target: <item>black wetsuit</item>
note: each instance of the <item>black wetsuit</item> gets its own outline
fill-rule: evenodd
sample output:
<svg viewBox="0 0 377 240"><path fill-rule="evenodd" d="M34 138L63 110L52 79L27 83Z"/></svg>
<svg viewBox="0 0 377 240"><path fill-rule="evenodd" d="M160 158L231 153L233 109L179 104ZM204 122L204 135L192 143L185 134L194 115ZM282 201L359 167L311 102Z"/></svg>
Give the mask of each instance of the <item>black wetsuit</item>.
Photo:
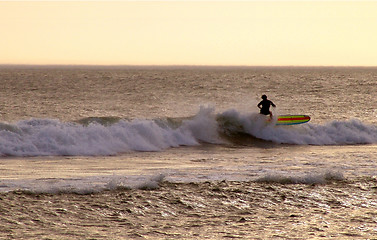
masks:
<svg viewBox="0 0 377 240"><path fill-rule="evenodd" d="M265 99L261 101L258 105L258 108L261 104L262 107L260 111L260 114L269 115L270 113L270 109L269 111L271 104L274 107L276 107L274 103L272 101Z"/></svg>

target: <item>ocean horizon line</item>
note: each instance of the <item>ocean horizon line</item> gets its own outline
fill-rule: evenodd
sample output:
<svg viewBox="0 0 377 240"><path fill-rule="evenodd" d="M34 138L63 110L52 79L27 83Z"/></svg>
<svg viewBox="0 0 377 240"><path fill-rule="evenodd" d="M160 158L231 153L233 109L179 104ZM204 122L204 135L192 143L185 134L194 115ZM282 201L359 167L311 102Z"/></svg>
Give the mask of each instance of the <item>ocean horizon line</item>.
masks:
<svg viewBox="0 0 377 240"><path fill-rule="evenodd" d="M131 64L0 64L0 68L42 68L103 68L377 68L377 66L366 66L362 65L358 66L354 65L209 65L181 64L170 64L172 65L164 64L147 64L143 65Z"/></svg>

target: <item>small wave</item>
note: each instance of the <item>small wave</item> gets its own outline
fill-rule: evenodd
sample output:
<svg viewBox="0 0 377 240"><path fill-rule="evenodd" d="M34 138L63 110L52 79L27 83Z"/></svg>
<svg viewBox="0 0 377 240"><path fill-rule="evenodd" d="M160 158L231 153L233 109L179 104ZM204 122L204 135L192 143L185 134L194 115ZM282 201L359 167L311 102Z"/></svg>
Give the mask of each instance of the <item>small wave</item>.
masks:
<svg viewBox="0 0 377 240"><path fill-rule="evenodd" d="M178 183L198 183L205 182L201 179L195 177L182 181L173 180L165 174L158 173L154 175L120 175L98 176L71 178L51 178L29 179L5 179L1 181L0 192L5 192L16 191L25 193L36 194L44 193L53 194L71 193L80 194L90 194L105 191L130 190L134 189L147 190L153 190L158 189L163 182ZM257 183L280 184L327 184L342 181L346 181L342 173L329 171L322 174L310 174L299 176L296 175L270 174L251 181ZM215 180L210 180L210 182L228 181L228 179L217 179ZM242 180L238 180L235 182L250 182L250 179L244 179Z"/></svg>
<svg viewBox="0 0 377 240"><path fill-rule="evenodd" d="M110 182L105 185L105 189L107 190L124 189L132 189L151 190L156 189L158 188L160 183L164 180L165 176L164 174L157 174L159 175L152 176L143 180L136 181L130 182L129 179L123 177L117 178L113 178Z"/></svg>
<svg viewBox="0 0 377 240"><path fill-rule="evenodd" d="M334 172L328 171L328 172L317 174L310 174L299 176L288 175L278 174L270 174L259 178L255 180L255 182L268 183L289 184L325 184L337 181L344 181L345 179L342 173L338 172Z"/></svg>
<svg viewBox="0 0 377 240"><path fill-rule="evenodd" d="M150 190L157 189L162 181L164 181L165 175L160 174L149 176L145 175L135 176L96 176L83 178L71 179L50 178L21 180L2 180L3 184L0 188L0 192L4 192L15 191L33 194L45 193L54 194L70 193L81 194L88 194L97 193L103 191L139 189L144 190Z"/></svg>

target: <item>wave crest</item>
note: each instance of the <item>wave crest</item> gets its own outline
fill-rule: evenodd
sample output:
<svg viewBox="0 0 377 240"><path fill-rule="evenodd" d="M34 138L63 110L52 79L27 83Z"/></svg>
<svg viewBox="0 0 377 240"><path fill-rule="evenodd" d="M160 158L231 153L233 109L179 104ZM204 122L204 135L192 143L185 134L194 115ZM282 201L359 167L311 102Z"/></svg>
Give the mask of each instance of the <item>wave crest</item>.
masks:
<svg viewBox="0 0 377 240"><path fill-rule="evenodd" d="M193 146L198 145L202 142L217 144L228 143L246 145L251 142L266 146L271 143L325 145L337 145L377 143L377 126L365 124L358 120L340 121L332 121L323 125L319 125L311 123L293 126L277 126L272 122L266 122L265 116L255 113L243 114L233 109L215 115L215 109L211 107L201 107L198 113L193 117L184 119L162 119L148 120L144 119L128 120L111 117L95 118L87 118L77 122L63 122L52 119L35 119L20 121L14 124L0 123L0 156L30 156L53 155L113 155L124 152L135 151L160 151L167 148L183 146Z"/></svg>

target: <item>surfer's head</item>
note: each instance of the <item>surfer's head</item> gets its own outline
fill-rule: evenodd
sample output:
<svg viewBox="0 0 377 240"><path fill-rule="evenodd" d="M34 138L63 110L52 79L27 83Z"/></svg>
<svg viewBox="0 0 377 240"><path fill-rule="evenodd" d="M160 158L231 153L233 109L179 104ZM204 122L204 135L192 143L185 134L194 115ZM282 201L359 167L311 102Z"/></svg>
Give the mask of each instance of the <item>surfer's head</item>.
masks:
<svg viewBox="0 0 377 240"><path fill-rule="evenodd" d="M262 98L263 99L267 99L267 96L266 95L262 95L261 99Z"/></svg>

